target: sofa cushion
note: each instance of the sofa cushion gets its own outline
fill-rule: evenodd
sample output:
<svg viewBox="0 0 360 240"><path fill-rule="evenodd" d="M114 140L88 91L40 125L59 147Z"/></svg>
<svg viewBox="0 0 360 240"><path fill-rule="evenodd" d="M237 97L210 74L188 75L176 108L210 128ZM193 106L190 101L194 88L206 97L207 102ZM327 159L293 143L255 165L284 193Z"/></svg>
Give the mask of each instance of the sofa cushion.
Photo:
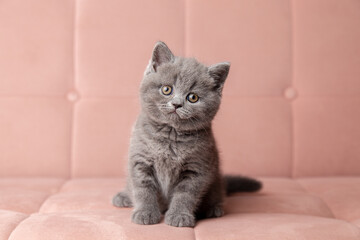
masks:
<svg viewBox="0 0 360 240"><path fill-rule="evenodd" d="M330 96L325 96L321 97L298 98L293 104L294 120L294 138L293 177L340 176L357 176L360 172L359 162L360 156L360 123L360 107L360 100L358 96L348 96L344 98L338 98Z"/></svg>
<svg viewBox="0 0 360 240"><path fill-rule="evenodd" d="M76 211L84 212L98 210L111 210L115 211L119 209L112 206L112 199L115 194L124 188L125 184L125 178L114 178L102 179L96 178L94 179L74 179L69 181L63 186L59 192L49 197L43 204L40 210L41 213L63 212Z"/></svg>
<svg viewBox="0 0 360 240"><path fill-rule="evenodd" d="M360 228L360 218L358 219L357 219L353 221L352 222L352 223Z"/></svg>
<svg viewBox="0 0 360 240"><path fill-rule="evenodd" d="M137 225L131 222L131 209L111 209L113 210L97 211L69 212L63 213L37 214L31 216L19 225L12 234L9 240L46 240L59 239L58 236L63 240L99 240L103 239L112 240L126 239L137 240L154 239L158 240L177 239L194 239L194 231L190 228L181 228L169 227L163 223L149 226Z"/></svg>
<svg viewBox="0 0 360 240"><path fill-rule="evenodd" d="M1 135L0 148L0 177L44 177L48 176L55 177L68 177L71 163L69 158L70 152L69 148L70 144L69 139L71 135L71 122L70 118L72 109L70 103L62 97L45 98L41 97L25 97L21 98L11 97L0 97L0 131Z"/></svg>
<svg viewBox="0 0 360 240"><path fill-rule="evenodd" d="M314 178L302 179L298 180L306 190L320 197L326 203L337 218L342 219L349 221L353 221L360 218L360 177L334 177L332 178Z"/></svg>
<svg viewBox="0 0 360 240"><path fill-rule="evenodd" d="M285 239L298 240L309 239L344 240L356 240L360 238L360 228L341 220L310 216L283 214L229 214L222 218L214 219L210 219L199 222L195 229L196 240L220 240L224 239L231 240L260 240Z"/></svg>
<svg viewBox="0 0 360 240"><path fill-rule="evenodd" d="M226 215L220 218L200 220L194 229L188 228L176 228L165 225L163 221L159 224L148 226L135 225L131 221L132 208L117 208L111 205L112 196L125 187L126 182L125 178L83 178L67 180L45 178L31 179L1 179L0 186L4 193L0 198L3 204L2 209L9 209L10 205L13 210L33 213L29 216L21 213L2 210L3 217L0 216L2 231L7 237L13 229L10 239L15 240L25 239L33 240L44 239L48 240L57 239L60 235L63 240L96 239L254 239L307 239L346 240L359 239L360 214L356 202L360 202L360 197L357 193L360 179L355 177L337 178L296 179L284 178L260 178L264 186L259 193L237 193L226 198L225 207ZM345 199L345 204L337 204L341 199ZM9 194L13 190L15 197ZM25 199L31 199L28 204ZM6 236L0 239L5 240Z"/></svg>
<svg viewBox="0 0 360 240"><path fill-rule="evenodd" d="M20 213L11 211L1 210L0 211L0 240L7 240L11 233L21 221L27 217L27 215L25 214Z"/></svg>
<svg viewBox="0 0 360 240"><path fill-rule="evenodd" d="M294 194L264 195L258 194L260 195L247 195L231 196L226 199L225 208L225 212L230 214L235 213L283 213L300 214L318 216L332 218L333 216L332 212L322 199L318 197L307 194Z"/></svg>
<svg viewBox="0 0 360 240"><path fill-rule="evenodd" d="M9 210L28 214L32 213L37 212L43 203L49 196L57 191L64 182L65 181L61 179L43 178L26 179L28 178L5 178L0 180L0 209L5 210Z"/></svg>

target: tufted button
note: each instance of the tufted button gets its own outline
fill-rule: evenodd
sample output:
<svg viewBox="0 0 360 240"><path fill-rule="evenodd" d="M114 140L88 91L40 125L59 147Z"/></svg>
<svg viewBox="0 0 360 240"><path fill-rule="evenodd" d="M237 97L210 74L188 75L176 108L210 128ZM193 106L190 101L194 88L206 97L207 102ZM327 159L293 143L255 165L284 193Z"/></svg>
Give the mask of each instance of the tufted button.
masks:
<svg viewBox="0 0 360 240"><path fill-rule="evenodd" d="M285 98L289 100L293 100L297 97L297 93L296 89L292 87L289 87L285 89L284 94Z"/></svg>
<svg viewBox="0 0 360 240"><path fill-rule="evenodd" d="M79 94L77 92L73 91L72 91L68 93L67 96L68 101L73 102L77 101L79 98Z"/></svg>

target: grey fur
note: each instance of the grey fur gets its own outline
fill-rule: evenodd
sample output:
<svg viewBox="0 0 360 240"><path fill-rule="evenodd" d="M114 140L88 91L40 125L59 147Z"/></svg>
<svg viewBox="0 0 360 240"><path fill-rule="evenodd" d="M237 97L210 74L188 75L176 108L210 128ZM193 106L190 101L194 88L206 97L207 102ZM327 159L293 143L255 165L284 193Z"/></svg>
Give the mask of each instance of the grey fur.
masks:
<svg viewBox="0 0 360 240"><path fill-rule="evenodd" d="M165 223L176 227L194 227L196 217L219 217L223 215L223 198L225 194L225 185L219 169L219 157L211 127L211 123L219 108L223 86L229 70L230 64L226 62L208 67L191 58L175 57L165 43L159 41L155 46L151 60L145 72L140 91L142 110L134 127L130 144L128 168L129 174L126 189L116 195L113 199L113 205L120 207L134 207L132 221L139 224L155 224L161 221L161 214L165 213ZM189 93L196 93L200 99L194 104L186 99ZM167 96L162 93L160 88L165 85L173 87L172 93Z"/></svg>

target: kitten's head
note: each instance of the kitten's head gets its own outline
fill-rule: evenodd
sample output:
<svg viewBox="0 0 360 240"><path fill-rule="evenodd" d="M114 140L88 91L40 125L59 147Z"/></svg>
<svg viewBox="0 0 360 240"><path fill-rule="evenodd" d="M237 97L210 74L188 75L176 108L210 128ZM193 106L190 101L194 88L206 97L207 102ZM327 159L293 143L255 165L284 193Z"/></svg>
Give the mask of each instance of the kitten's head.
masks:
<svg viewBox="0 0 360 240"><path fill-rule="evenodd" d="M209 125L217 112L221 101L221 95L224 83L229 71L230 65L228 62L219 63L208 67L191 58L175 57L165 43L159 41L155 46L153 52L152 57L144 75L140 90L141 96L142 110L153 120L161 124L167 124L179 130L199 130Z"/></svg>

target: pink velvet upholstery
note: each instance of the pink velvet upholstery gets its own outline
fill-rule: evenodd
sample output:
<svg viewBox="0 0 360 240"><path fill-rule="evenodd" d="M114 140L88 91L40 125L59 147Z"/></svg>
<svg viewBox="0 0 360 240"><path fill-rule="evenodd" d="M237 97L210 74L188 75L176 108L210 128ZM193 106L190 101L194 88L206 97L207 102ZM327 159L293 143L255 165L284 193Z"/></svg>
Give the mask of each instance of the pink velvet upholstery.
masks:
<svg viewBox="0 0 360 240"><path fill-rule="evenodd" d="M32 208L25 209L20 203L16 208L10 204L2 206L0 213L0 230L4 240L11 233L10 239L27 239L32 240L45 239L93 239L221 239L305 239L356 240L360 238L358 203L358 188L353 194L346 187L351 188L351 184L358 184L359 178L303 178L299 180L294 180L283 178L262 178L264 189L256 194L236 194L228 198L225 205L226 213L225 218L201 220L194 229L169 227L162 222L158 225L146 226L140 226L130 222L131 209L117 209L110 204L113 193L125 184L124 178L89 178L75 179L64 181L59 189L60 180L40 179L28 179L24 184L23 179L15 180L1 180L1 189L12 188L19 193L31 186L39 192L47 193L47 198L40 201L29 199L33 204ZM326 192L332 192L328 185L334 185L332 198L325 196ZM340 188L344 190L342 194L335 194L341 192Z"/></svg>
<svg viewBox="0 0 360 240"><path fill-rule="evenodd" d="M2 0L0 7L0 240L75 239L281 239L360 240L360 8L360 0L151 0L88 0ZM138 88L154 44L158 40L164 40L176 55L195 57L208 64L224 61L232 62L231 70L224 89L222 106L214 122L214 130L221 154L223 172L255 176L264 180L264 190L253 194L236 194L226 199L226 216L218 219L201 220L194 229L169 227L163 223L151 226L140 226L130 223L131 209L118 209L111 205L111 197L125 185L128 144L132 125L139 111Z"/></svg>

